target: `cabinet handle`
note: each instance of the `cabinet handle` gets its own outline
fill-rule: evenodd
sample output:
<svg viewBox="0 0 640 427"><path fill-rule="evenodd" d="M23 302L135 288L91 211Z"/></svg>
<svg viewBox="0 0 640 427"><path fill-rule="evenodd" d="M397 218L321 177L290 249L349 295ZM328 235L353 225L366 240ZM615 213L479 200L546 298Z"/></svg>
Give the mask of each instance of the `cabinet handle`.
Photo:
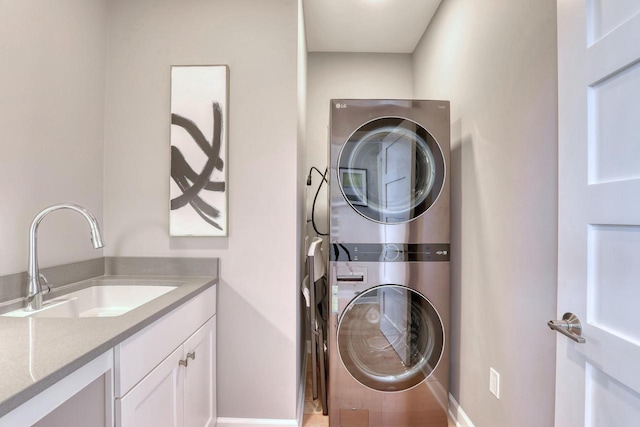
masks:
<svg viewBox="0 0 640 427"><path fill-rule="evenodd" d="M188 353L187 354L185 359L183 360L179 360L179 366L183 366L188 367L188 361L190 357L193 360L195 360L195 350L194 352Z"/></svg>

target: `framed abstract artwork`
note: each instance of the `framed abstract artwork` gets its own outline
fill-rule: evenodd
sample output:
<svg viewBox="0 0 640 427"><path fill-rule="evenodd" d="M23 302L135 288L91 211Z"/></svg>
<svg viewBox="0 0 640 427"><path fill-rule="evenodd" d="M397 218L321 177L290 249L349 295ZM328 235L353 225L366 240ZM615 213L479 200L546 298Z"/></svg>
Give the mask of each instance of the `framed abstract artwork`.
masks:
<svg viewBox="0 0 640 427"><path fill-rule="evenodd" d="M225 65L213 66L171 66L171 128L170 135L171 153L170 176L170 198L169 235L174 236L228 236L228 194L227 187L228 169L227 165L228 93L229 68Z"/></svg>

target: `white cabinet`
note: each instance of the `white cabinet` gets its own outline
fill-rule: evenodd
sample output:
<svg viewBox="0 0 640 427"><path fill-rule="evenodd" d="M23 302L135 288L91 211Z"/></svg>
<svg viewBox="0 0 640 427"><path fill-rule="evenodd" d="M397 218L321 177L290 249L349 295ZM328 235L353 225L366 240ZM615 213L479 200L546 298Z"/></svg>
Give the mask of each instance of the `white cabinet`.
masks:
<svg viewBox="0 0 640 427"><path fill-rule="evenodd" d="M115 350L115 365L116 427L214 427L216 420L216 412L215 343L216 337L215 288L211 288L117 346ZM167 342L174 343L171 350L167 351Z"/></svg>

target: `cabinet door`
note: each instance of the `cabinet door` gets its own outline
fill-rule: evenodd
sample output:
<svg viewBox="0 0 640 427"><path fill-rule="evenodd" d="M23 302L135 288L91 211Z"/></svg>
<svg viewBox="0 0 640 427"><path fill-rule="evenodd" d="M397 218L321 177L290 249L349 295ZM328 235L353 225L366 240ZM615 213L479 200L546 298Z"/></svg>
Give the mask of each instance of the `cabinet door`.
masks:
<svg viewBox="0 0 640 427"><path fill-rule="evenodd" d="M216 382L215 373L216 361L215 357L216 353L215 344L216 316L213 316L210 320L191 336L184 344L185 357L192 356L188 358L188 365L184 372L184 401L185 427L203 427L214 426L216 422Z"/></svg>
<svg viewBox="0 0 640 427"><path fill-rule="evenodd" d="M184 368L178 364L183 355L183 349L181 345L153 370L139 383L134 387L122 398L116 400L116 408L117 414L116 419L120 420L119 427L182 427L184 414L183 405L183 380Z"/></svg>

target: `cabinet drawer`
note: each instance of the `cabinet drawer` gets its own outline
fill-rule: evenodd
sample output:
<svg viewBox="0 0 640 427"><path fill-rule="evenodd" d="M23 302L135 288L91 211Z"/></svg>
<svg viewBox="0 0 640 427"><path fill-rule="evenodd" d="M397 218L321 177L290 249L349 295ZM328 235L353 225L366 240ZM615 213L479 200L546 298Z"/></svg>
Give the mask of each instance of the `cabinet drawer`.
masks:
<svg viewBox="0 0 640 427"><path fill-rule="evenodd" d="M216 286L214 285L126 340L115 347L115 397L122 397L137 383L185 341L192 334L210 318L216 313Z"/></svg>

